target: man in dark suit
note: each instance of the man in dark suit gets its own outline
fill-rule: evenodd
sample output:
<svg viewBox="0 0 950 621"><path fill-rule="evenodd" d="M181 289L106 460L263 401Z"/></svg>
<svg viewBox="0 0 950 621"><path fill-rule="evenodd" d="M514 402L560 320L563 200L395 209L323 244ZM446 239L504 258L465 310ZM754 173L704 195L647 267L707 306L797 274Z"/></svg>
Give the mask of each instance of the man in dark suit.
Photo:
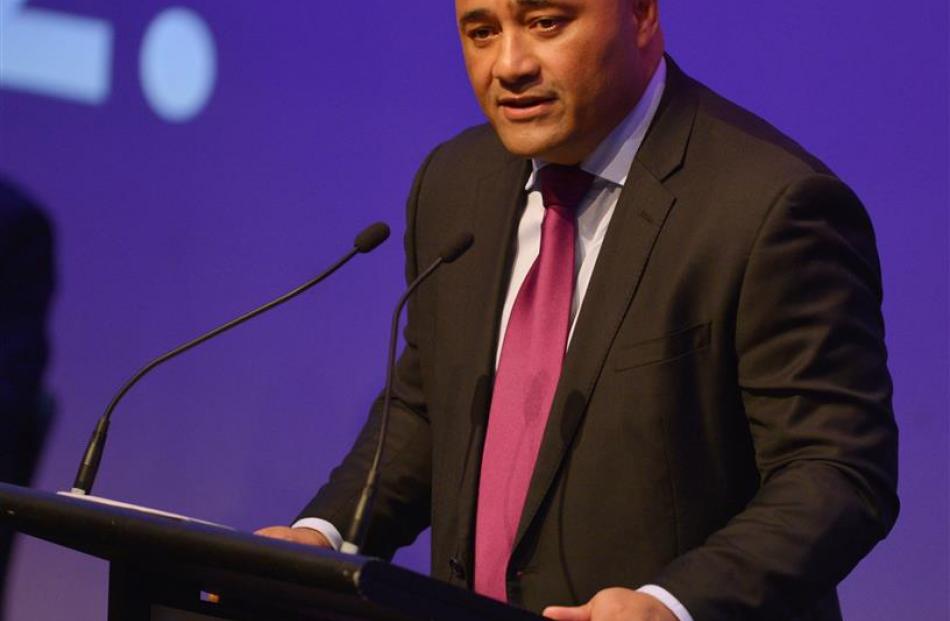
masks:
<svg viewBox="0 0 950 621"><path fill-rule="evenodd" d="M0 178L0 481L28 486L32 477L49 421L50 409L43 398L42 377L47 357L46 318L53 287L52 238L48 222L34 203ZM0 527L0 614L1 618L6 570L13 541L13 531Z"/></svg>
<svg viewBox="0 0 950 621"><path fill-rule="evenodd" d="M379 497L365 551L387 557L431 524L433 575L561 620L840 619L834 587L890 528L896 517L896 437L880 310L880 275L871 224L860 202L827 168L773 128L685 76L664 53L656 0L456 0L467 71L491 126L472 129L435 149L418 172L410 198L406 239L407 277L414 278L458 231L472 230L476 246L421 287L410 308ZM263 535L334 546L338 528L348 525L372 455L379 421L377 406L352 450L292 528L265 528Z"/></svg>

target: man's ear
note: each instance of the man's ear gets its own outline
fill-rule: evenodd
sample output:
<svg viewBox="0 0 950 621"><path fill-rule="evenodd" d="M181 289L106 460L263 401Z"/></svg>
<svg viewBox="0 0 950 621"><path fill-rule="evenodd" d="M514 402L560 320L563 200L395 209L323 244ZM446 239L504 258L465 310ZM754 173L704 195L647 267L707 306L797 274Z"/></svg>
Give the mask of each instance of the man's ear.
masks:
<svg viewBox="0 0 950 621"><path fill-rule="evenodd" d="M637 43L639 48L645 49L651 46L659 35L660 31L660 17L658 4L658 0L630 0L637 22Z"/></svg>

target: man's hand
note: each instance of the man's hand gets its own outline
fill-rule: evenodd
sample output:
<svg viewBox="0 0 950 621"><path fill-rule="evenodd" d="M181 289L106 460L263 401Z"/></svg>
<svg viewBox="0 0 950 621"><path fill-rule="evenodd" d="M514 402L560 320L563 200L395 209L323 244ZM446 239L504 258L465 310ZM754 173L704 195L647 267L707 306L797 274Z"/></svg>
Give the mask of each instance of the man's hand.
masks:
<svg viewBox="0 0 950 621"><path fill-rule="evenodd" d="M275 526L256 530L255 534L261 536L288 541L296 543L332 549L331 543L324 535L317 531L309 528L294 528L283 526Z"/></svg>
<svg viewBox="0 0 950 621"><path fill-rule="evenodd" d="M649 595L625 588L616 587L601 590L586 604L576 607L549 606L542 612L545 617L562 621L677 621L675 615L657 599Z"/></svg>

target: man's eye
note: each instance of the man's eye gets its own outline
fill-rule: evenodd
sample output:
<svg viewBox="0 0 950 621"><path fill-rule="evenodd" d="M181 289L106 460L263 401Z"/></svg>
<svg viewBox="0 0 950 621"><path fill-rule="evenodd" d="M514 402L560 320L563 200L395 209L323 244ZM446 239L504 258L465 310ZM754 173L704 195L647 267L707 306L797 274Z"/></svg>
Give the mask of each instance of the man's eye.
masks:
<svg viewBox="0 0 950 621"><path fill-rule="evenodd" d="M468 37L476 41L482 41L487 39L491 37L493 33L492 29L488 27L480 27L469 30Z"/></svg>
<svg viewBox="0 0 950 621"><path fill-rule="evenodd" d="M533 23L533 26L539 30L545 32L552 32L557 30L565 23L565 19L554 17L545 17L536 19Z"/></svg>

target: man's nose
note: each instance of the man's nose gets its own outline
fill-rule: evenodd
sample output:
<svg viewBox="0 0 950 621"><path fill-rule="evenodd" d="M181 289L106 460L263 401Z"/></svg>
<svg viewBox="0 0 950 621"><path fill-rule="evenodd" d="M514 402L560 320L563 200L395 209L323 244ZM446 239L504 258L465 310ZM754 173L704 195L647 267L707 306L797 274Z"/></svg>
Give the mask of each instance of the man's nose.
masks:
<svg viewBox="0 0 950 621"><path fill-rule="evenodd" d="M531 44L516 34L512 34L503 37L493 70L493 77L499 80L508 89L517 90L525 87L535 82L540 74L540 66Z"/></svg>

